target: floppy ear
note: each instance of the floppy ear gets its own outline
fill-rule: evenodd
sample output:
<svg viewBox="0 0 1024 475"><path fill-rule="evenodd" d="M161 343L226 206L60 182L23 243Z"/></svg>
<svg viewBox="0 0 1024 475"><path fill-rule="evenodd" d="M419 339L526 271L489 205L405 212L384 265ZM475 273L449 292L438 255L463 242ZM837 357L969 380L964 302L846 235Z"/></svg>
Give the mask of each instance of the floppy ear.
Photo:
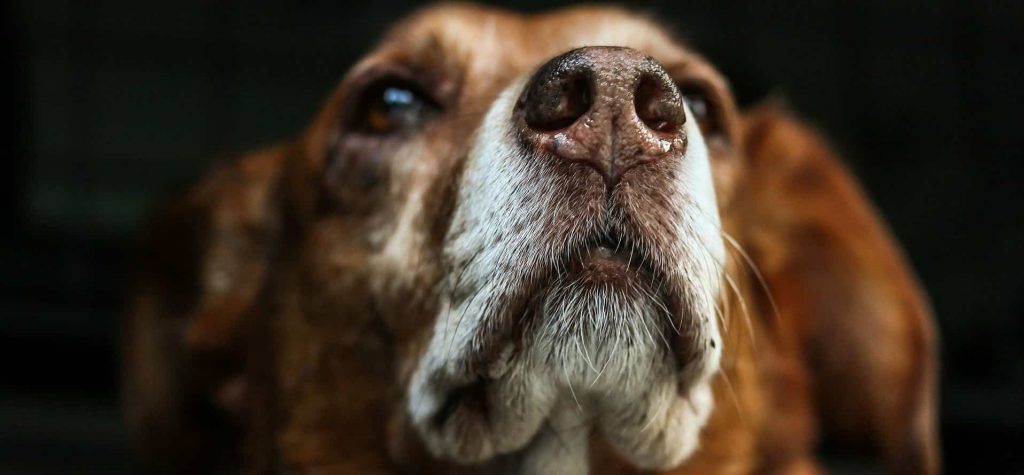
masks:
<svg viewBox="0 0 1024 475"><path fill-rule="evenodd" d="M881 218L847 170L817 135L774 105L751 111L744 116L744 148L748 161L740 206L747 250L762 273L777 307L781 323L796 335L810 372L816 405L827 433L844 441L871 441L879 448L892 473L935 473L940 469L936 417L936 338L929 305L910 267Z"/></svg>
<svg viewBox="0 0 1024 475"><path fill-rule="evenodd" d="M246 382L243 376L245 318L262 284L275 225L272 198L274 185L284 153L283 149L274 149L244 157L218 167L194 188L159 211L145 233L123 330L123 385L127 421L148 473L204 473L225 462L224 458L237 443L240 416L245 404Z"/></svg>

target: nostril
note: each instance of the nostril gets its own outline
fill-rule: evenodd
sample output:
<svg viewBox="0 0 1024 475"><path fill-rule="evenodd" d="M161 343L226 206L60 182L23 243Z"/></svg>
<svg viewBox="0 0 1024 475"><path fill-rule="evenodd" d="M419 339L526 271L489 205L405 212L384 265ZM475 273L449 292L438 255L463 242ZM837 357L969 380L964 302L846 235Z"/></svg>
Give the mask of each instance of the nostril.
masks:
<svg viewBox="0 0 1024 475"><path fill-rule="evenodd" d="M592 93L589 78L582 74L574 74L569 76L557 77L545 77L533 83L527 91L525 107L525 121L530 128L540 131L551 131L563 129L570 126L590 109L592 101Z"/></svg>
<svg viewBox="0 0 1024 475"><path fill-rule="evenodd" d="M647 127L656 132L668 134L675 133L685 123L685 115L683 111L681 98L675 88L669 82L650 75L644 75L639 82L634 97L634 106L638 117Z"/></svg>

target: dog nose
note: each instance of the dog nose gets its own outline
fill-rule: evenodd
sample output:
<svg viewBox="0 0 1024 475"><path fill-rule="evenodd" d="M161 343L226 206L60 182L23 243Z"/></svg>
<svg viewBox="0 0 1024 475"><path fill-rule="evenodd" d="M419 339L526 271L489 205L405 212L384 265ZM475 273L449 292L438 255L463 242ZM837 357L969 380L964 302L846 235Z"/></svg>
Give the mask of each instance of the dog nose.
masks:
<svg viewBox="0 0 1024 475"><path fill-rule="evenodd" d="M634 49L617 47L585 47L568 52L549 61L539 68L522 92L515 109L523 137L536 149L566 160L582 163L593 168L602 176L609 187L615 185L626 171L672 154L682 153L686 142L683 127L686 119L681 94L663 67L654 59Z"/></svg>

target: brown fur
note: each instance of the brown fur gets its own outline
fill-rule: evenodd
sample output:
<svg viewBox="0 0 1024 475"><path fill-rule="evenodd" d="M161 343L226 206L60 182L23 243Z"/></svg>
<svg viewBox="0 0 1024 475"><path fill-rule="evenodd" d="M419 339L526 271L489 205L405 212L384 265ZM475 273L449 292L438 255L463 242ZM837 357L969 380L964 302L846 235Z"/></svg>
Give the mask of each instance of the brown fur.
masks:
<svg viewBox="0 0 1024 475"><path fill-rule="evenodd" d="M190 474L229 465L259 474L281 469L320 474L489 473L515 461L509 455L477 467L460 467L430 458L401 410L405 387L437 308L436 291L443 270L437 263L469 134L497 93L515 77L588 38L580 32L604 29L629 31L629 45L658 59L677 81L695 80L710 88L720 112L724 139L709 143L723 228L736 241L725 267L733 284L721 303L727 314L722 371L715 381L716 406L697 453L673 473L820 473L813 451L822 430L855 442L872 441L893 473L936 473L939 469L935 413L935 337L927 302L899 249L855 181L816 133L776 106L741 112L732 104L725 81L708 64L647 22L617 10L578 8L530 18L466 5L427 9L396 26L377 49L353 69L306 132L294 142L226 164L159 215L148 238L126 328L126 394L129 419L151 470ZM353 181L353 170L331 168L331 154L358 153L360 145L338 141L347 99L369 73L395 67L412 70L453 113L432 124L415 164L393 164L377 186ZM419 220L428 237L423 265L394 274L374 268L379 247L364 236L388 231L411 183L424 185L429 202ZM596 438L592 445L592 466L600 473L634 473ZM500 42L487 41L487 24L502 30Z"/></svg>

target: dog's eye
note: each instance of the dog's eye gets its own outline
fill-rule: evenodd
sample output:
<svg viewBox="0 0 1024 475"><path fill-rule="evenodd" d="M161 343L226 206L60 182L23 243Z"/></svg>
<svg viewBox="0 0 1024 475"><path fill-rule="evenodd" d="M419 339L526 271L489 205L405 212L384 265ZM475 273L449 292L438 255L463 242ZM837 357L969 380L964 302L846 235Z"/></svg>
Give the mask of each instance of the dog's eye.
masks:
<svg viewBox="0 0 1024 475"><path fill-rule="evenodd" d="M397 149L406 143L406 139L440 111L439 105L416 83L395 74L382 77L376 76L370 80L360 82L365 86L355 88L357 92L347 98L343 106L339 133L334 136L327 151L326 167L323 180L326 191L322 203L334 210L363 211L370 210L381 201L375 191L386 189L382 184L388 177L388 166Z"/></svg>
<svg viewBox="0 0 1024 475"><path fill-rule="evenodd" d="M354 111L350 125L351 129L375 135L381 135L411 130L419 127L437 111L437 104L431 99L414 83L398 78L385 78L372 83L364 90Z"/></svg>
<svg viewBox="0 0 1024 475"><path fill-rule="evenodd" d="M711 95L702 87L698 85L693 85L681 84L679 87L684 100L692 113L697 120L703 134L707 137L709 137L723 133L723 126L718 109L718 105L714 102Z"/></svg>

